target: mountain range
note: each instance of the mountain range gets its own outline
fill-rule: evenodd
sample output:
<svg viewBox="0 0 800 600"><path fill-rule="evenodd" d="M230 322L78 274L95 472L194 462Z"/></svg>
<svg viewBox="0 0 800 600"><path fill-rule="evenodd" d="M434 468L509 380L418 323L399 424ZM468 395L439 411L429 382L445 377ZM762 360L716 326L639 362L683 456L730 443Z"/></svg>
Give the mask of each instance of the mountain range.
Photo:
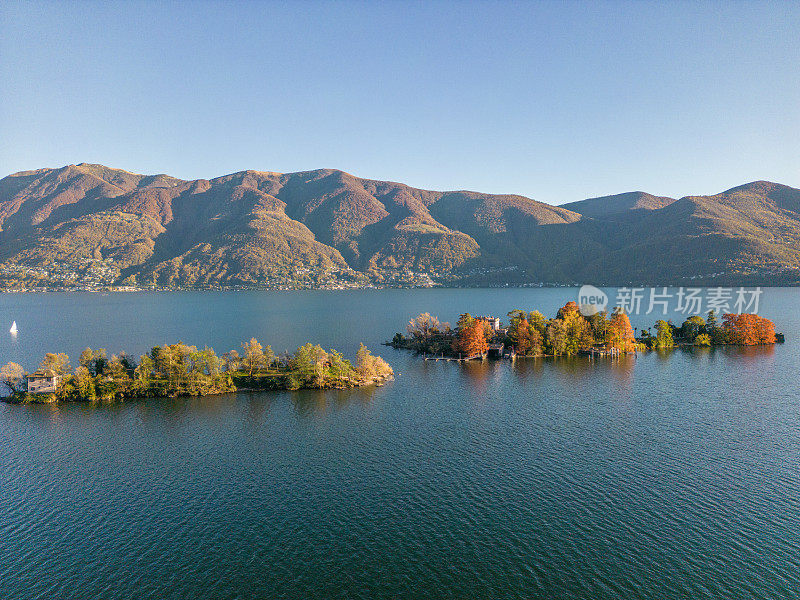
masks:
<svg viewBox="0 0 800 600"><path fill-rule="evenodd" d="M372 285L496 285L592 283L602 285L796 284L800 278L800 189L764 181L749 183L712 196L689 196L677 199L636 192L600 197L554 206L517 195L496 195L465 191L426 191L398 183L363 179L332 168L287 174L246 170L208 180L182 180L166 175L141 175L100 165L82 164L20 172L0 179L0 286L4 289L55 288L88 288L110 286L215 288L220 287L358 287Z"/></svg>

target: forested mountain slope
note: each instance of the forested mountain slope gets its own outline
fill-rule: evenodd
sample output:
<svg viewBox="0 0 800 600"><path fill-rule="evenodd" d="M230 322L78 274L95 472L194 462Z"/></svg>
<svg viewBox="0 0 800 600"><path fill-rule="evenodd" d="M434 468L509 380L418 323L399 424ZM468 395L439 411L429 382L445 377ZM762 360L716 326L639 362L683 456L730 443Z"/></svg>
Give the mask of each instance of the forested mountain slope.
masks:
<svg viewBox="0 0 800 600"><path fill-rule="evenodd" d="M586 200L557 207L521 196L420 190L398 183L362 179L341 171L326 169L295 173L244 171L208 180L185 181L165 175L144 176L98 165L83 164L17 173L0 180L0 284L4 287L86 287L114 285L205 287L228 286L284 287L357 286L372 284L426 284L433 280L447 284L569 282L621 283L641 281L666 284L721 273L786 283L800 266L800 190L768 182L754 182L716 195L673 199L636 192Z"/></svg>

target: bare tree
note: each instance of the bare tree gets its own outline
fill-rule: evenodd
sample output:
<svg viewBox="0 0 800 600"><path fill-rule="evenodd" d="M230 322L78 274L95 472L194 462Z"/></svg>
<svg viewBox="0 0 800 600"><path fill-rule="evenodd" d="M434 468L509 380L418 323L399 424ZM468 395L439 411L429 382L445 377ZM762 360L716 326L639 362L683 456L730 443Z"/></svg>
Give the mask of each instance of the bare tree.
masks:
<svg viewBox="0 0 800 600"><path fill-rule="evenodd" d="M426 312L409 321L407 328L408 333L414 337L428 339L433 332L437 331L441 331L442 325L437 317L433 316Z"/></svg>
<svg viewBox="0 0 800 600"><path fill-rule="evenodd" d="M22 366L13 362L9 362L0 369L0 382L5 385L11 394L22 391L22 384L25 380L26 372Z"/></svg>

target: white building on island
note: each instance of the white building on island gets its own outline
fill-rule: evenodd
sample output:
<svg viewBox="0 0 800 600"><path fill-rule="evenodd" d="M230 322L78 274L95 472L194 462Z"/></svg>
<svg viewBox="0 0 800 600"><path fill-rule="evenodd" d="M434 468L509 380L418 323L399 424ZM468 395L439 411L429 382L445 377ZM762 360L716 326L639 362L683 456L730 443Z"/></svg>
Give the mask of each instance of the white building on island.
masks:
<svg viewBox="0 0 800 600"><path fill-rule="evenodd" d="M475 319L482 320L488 322L492 330L496 332L500 330L501 323L500 318L492 316L479 316Z"/></svg>
<svg viewBox="0 0 800 600"><path fill-rule="evenodd" d="M61 380L61 376L49 369L45 370L39 370L27 376L27 388L29 393L55 393Z"/></svg>

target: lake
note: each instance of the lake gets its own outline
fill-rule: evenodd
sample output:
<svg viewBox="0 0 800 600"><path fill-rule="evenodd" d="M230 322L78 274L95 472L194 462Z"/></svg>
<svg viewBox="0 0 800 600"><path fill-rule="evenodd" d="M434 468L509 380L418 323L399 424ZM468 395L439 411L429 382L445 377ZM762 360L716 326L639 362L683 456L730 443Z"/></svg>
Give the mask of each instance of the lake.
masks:
<svg viewBox="0 0 800 600"><path fill-rule="evenodd" d="M773 347L649 353L615 360L547 359L466 363L431 362L379 345L424 310L453 323L461 312L502 316L514 308L539 309L548 316L577 295L574 289L513 289L87 294L0 294L0 364L14 360L32 371L45 351L66 351L74 364L86 345L141 355L153 345L179 340L223 352L254 336L278 352L311 340L353 356L361 340L393 365L397 378L386 386L344 391L243 393L215 397L102 404L0 406L0 598L208 599L283 598L800 598L800 289L765 289L759 310L787 335L787 343ZM632 317L636 327L650 326L660 315ZM17 338L7 333L12 319L20 326Z"/></svg>

